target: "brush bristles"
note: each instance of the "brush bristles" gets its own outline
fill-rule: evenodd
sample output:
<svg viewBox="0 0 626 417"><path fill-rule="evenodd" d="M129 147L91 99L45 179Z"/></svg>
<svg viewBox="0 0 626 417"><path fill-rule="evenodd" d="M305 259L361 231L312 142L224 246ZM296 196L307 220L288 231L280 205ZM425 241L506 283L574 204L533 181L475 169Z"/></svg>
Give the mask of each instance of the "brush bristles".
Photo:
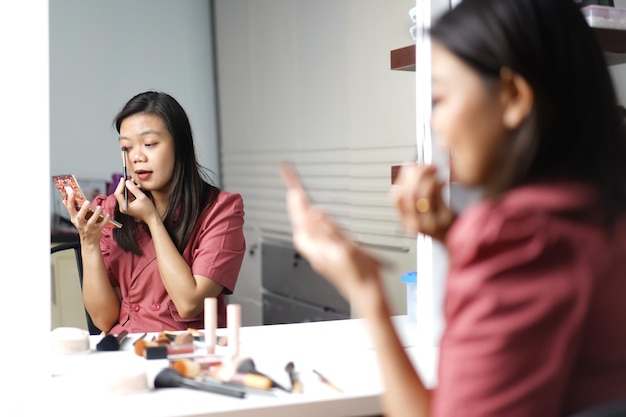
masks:
<svg viewBox="0 0 626 417"><path fill-rule="evenodd" d="M147 347L148 342L143 339L142 339L135 341L134 347L134 351L136 355L140 356L144 356L146 345Z"/></svg>
<svg viewBox="0 0 626 417"><path fill-rule="evenodd" d="M112 335L107 335L102 338L102 340L97 344L96 349L99 351L115 351L119 350L120 345L118 340L117 339L117 338Z"/></svg>

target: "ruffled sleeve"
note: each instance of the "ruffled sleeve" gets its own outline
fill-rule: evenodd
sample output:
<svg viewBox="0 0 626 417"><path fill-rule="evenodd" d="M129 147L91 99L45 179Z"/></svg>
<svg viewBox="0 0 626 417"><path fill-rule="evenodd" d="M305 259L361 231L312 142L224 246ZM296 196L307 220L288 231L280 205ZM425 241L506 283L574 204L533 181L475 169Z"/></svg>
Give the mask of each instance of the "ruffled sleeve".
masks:
<svg viewBox="0 0 626 417"><path fill-rule="evenodd" d="M224 293L229 294L234 291L245 253L246 244L243 231L244 219L244 210L243 199L239 194L221 191L215 204L201 220L201 226L196 228L196 232L192 238L185 252L185 258L190 257L189 261L193 274L204 276L218 283L224 287Z"/></svg>

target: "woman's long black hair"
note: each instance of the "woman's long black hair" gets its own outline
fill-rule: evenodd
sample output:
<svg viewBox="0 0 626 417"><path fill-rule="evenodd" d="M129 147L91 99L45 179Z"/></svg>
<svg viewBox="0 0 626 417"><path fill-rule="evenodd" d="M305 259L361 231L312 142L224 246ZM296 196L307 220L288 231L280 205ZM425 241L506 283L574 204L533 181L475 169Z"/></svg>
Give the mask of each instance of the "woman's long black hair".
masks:
<svg viewBox="0 0 626 417"><path fill-rule="evenodd" d="M168 187L170 191L169 202L164 219L164 224L177 249L182 253L192 233L194 227L203 209L208 205L212 205L219 193L219 189L210 183L204 169L197 161L190 122L182 106L171 96L162 92L149 91L138 94L130 99L114 119L114 125L118 132L124 119L135 114L152 114L160 117L174 141L174 156L175 160L173 174ZM113 231L114 237L119 246L126 250L138 254L142 253L135 239L136 227L147 227L135 221L133 217L120 213L118 204L116 205L115 218L120 220L124 227ZM143 191L150 197L150 192Z"/></svg>
<svg viewBox="0 0 626 417"><path fill-rule="evenodd" d="M599 202L609 223L626 210L626 139L613 85L601 47L579 8L572 0L463 0L458 6L444 15L430 29L431 38L460 58L489 81L497 79L502 68L508 68L520 75L528 82L534 93L534 108L526 121L513 135L502 154L496 171L485 185L486 196L497 195L521 184L553 179L579 180L593 184L598 191Z"/></svg>

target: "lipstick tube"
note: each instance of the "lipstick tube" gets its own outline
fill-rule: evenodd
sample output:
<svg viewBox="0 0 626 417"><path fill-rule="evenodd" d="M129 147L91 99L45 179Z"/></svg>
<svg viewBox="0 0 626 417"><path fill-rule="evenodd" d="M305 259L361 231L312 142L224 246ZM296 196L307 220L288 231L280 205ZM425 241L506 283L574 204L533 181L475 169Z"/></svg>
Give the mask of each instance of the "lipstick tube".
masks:
<svg viewBox="0 0 626 417"><path fill-rule="evenodd" d="M228 350L230 358L235 358L239 356L239 337L241 322L241 305L237 304L228 304L227 307L227 318Z"/></svg>
<svg viewBox="0 0 626 417"><path fill-rule="evenodd" d="M204 309L205 331L205 341L208 354L214 354L217 341L216 333L217 327L217 299L213 297L207 297L204 301Z"/></svg>

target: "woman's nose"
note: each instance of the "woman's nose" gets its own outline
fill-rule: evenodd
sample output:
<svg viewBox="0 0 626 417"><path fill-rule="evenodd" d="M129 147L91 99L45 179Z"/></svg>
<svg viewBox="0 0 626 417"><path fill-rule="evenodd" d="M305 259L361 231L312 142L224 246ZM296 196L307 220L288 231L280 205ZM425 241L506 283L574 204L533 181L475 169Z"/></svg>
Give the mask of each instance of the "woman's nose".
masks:
<svg viewBox="0 0 626 417"><path fill-rule="evenodd" d="M131 156L133 163L146 161L145 160L145 155L139 150L133 150L133 152L131 155Z"/></svg>

